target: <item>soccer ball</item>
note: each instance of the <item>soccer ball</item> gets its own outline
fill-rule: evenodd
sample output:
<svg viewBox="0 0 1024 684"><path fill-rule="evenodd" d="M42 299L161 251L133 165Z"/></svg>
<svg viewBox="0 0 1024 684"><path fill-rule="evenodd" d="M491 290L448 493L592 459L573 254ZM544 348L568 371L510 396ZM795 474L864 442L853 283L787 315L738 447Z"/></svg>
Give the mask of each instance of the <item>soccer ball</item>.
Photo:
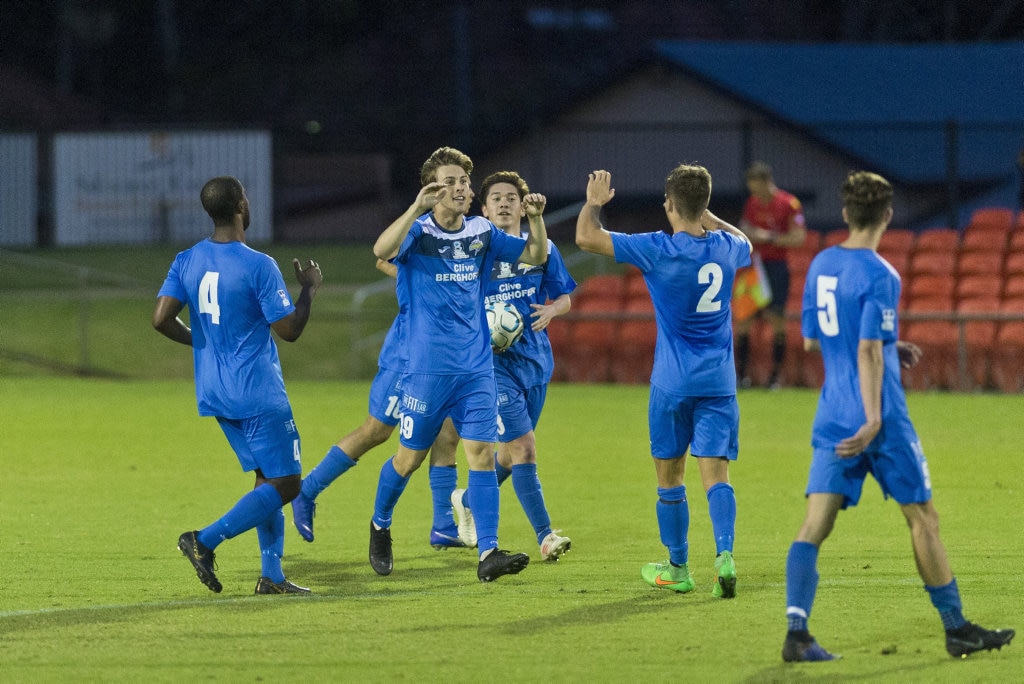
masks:
<svg viewBox="0 0 1024 684"><path fill-rule="evenodd" d="M493 348L499 351L505 351L521 338L525 330L525 324L522 315L514 305L504 301L488 302L486 306L486 316L490 334L491 344Z"/></svg>

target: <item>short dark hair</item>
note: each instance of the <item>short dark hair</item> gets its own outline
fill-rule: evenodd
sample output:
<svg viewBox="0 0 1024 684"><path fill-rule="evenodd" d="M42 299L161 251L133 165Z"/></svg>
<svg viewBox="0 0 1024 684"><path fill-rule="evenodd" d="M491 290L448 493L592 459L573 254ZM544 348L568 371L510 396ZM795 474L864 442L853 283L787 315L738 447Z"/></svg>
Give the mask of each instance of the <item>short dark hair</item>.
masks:
<svg viewBox="0 0 1024 684"><path fill-rule="evenodd" d="M230 224L239 209L239 204L245 197L244 188L238 179L230 176L221 176L209 180L203 187L200 194L201 203L204 209L216 225Z"/></svg>
<svg viewBox="0 0 1024 684"><path fill-rule="evenodd" d="M665 195L672 200L680 214L689 219L698 219L708 207L712 185L711 175L705 167L698 165L681 164L672 170L666 179L665 186Z"/></svg>
<svg viewBox="0 0 1024 684"><path fill-rule="evenodd" d="M421 167L421 187L436 181L435 175L438 168L448 165L456 165L462 168L467 175L471 175L473 170L473 163L470 157L461 151L451 147L441 147L434 151Z"/></svg>
<svg viewBox="0 0 1024 684"><path fill-rule="evenodd" d="M771 181L773 177L772 174L772 168L766 163L762 161L755 161L750 164L746 170L745 175L745 180L766 180Z"/></svg>
<svg viewBox="0 0 1024 684"><path fill-rule="evenodd" d="M891 207L894 193L892 185L880 175L865 171L850 171L842 186L841 193L843 206L846 210L847 219L850 227L863 227L875 225L883 220L886 210Z"/></svg>
<svg viewBox="0 0 1024 684"><path fill-rule="evenodd" d="M487 176L482 182L481 187L480 195L486 203L486 197L491 187L496 184L503 183L507 183L515 186L521 201L530 192L529 187L525 180L515 171L498 171Z"/></svg>

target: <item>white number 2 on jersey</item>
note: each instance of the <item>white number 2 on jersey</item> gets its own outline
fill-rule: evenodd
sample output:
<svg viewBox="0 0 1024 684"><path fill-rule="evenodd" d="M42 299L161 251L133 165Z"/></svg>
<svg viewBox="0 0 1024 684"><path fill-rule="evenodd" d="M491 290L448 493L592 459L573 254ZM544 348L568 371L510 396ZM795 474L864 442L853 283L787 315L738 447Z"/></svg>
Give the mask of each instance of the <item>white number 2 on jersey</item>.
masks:
<svg viewBox="0 0 1024 684"><path fill-rule="evenodd" d="M723 274L720 264L709 262L702 266L698 272L698 283L702 285L708 285L697 305L696 312L701 313L708 313L721 311L722 302L715 299L718 295L722 286Z"/></svg>
<svg viewBox="0 0 1024 684"><path fill-rule="evenodd" d="M816 296L818 311L818 323L821 331L825 336L833 337L839 335L839 322L837 314L837 302L835 292L838 285L838 277L819 275L816 282Z"/></svg>
<svg viewBox="0 0 1024 684"><path fill-rule="evenodd" d="M211 315L212 324L219 325L220 309L218 302L218 294L219 272L206 272L202 279L199 288L198 296L199 312Z"/></svg>

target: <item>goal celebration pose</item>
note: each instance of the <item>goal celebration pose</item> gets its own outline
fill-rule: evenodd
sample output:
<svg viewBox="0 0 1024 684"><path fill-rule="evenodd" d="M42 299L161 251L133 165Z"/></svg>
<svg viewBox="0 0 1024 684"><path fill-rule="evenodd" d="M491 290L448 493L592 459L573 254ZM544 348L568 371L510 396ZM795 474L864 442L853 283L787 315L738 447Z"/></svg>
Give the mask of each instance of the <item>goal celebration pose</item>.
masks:
<svg viewBox="0 0 1024 684"><path fill-rule="evenodd" d="M669 549L668 562L647 564L641 568L641 577L652 586L684 593L696 588L688 567L689 512L684 477L687 449L696 458L707 499L716 546L714 597L734 598L737 579L733 555L736 508L735 494L728 480L728 463L738 457L739 411L737 403L730 302L736 270L750 263L751 243L737 228L717 218L707 209L711 191L711 174L702 166L679 165L666 178L664 209L672 233L656 232L629 235L605 231L599 220L601 208L615 196L609 171L590 173L585 202L577 221L576 242L582 249L637 266L643 274L654 306L657 334L649 402L650 447L658 480L656 511L662 543Z"/></svg>

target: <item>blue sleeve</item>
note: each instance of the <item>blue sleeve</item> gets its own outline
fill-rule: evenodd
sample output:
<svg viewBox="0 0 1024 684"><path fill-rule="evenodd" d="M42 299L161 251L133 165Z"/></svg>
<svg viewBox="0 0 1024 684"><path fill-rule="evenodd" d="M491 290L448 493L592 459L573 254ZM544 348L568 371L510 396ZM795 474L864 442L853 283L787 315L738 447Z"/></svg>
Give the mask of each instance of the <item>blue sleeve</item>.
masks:
<svg viewBox="0 0 1024 684"><path fill-rule="evenodd" d="M164 296L168 296L184 303L188 303L188 296L181 281L180 274L180 263L181 255L179 254L172 263L164 282L157 295L159 297Z"/></svg>
<svg viewBox="0 0 1024 684"><path fill-rule="evenodd" d="M643 272L649 272L653 266L655 258L647 248L652 244L647 234L639 234L631 235L614 232L610 232L613 244L615 262L620 263L628 263L636 266Z"/></svg>
<svg viewBox="0 0 1024 684"><path fill-rule="evenodd" d="M515 264L519 261L527 242L526 238L509 235L492 224L491 225L491 248L488 255L490 262L503 261Z"/></svg>
<svg viewBox="0 0 1024 684"><path fill-rule="evenodd" d="M569 273L557 247L549 239L548 244L548 261L546 262L544 275L541 286L542 295L548 299L553 300L564 294L568 294L574 291L577 284Z"/></svg>
<svg viewBox="0 0 1024 684"><path fill-rule="evenodd" d="M875 278L872 284L869 295L862 310L859 334L859 338L865 340L881 340L885 343L896 342L896 309L898 298L898 281L894 278Z"/></svg>
<svg viewBox="0 0 1024 684"><path fill-rule="evenodd" d="M262 267L257 271L256 279L257 294L265 320L269 323L275 322L290 314L295 310L282 275L277 264L271 257L267 256L262 261Z"/></svg>

